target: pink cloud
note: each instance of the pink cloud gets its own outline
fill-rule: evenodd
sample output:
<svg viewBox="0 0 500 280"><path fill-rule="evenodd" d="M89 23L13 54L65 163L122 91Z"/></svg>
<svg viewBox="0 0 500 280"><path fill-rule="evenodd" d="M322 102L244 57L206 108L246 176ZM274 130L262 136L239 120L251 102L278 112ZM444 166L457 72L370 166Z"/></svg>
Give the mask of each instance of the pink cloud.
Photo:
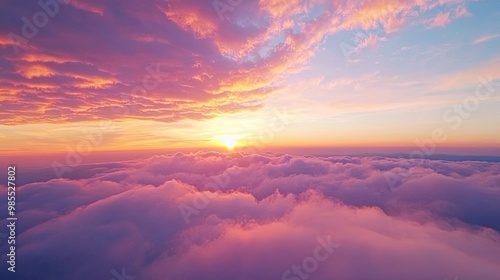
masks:
<svg viewBox="0 0 500 280"><path fill-rule="evenodd" d="M429 22L428 27L428 28L443 27L450 23L452 20L463 17L469 16L471 15L465 6L460 5L450 12L443 12L438 14L434 19Z"/></svg>
<svg viewBox="0 0 500 280"><path fill-rule="evenodd" d="M492 34L494 35L489 35L481 37L473 41L472 44L477 44L484 43L497 38L500 38L500 34Z"/></svg>
<svg viewBox="0 0 500 280"><path fill-rule="evenodd" d="M132 2L128 0L113 4L93 1L72 1L70 5L60 5L58 14L29 41L13 41L7 36L0 37L1 52L3 59L1 86L9 89L9 97L0 99L0 119L4 124L73 122L101 119L120 119L125 118L171 122L187 119L201 120L234 113L259 109L267 98L282 91L281 84L289 75L303 71L328 37L340 31L357 29L368 30L381 26L381 34L365 39L364 46L373 45L387 36L383 33L396 32L433 9L446 7L450 14L449 19L465 16L468 12L461 1L382 1L287 1L283 2L271 0L225 2L222 19L213 1L178 0ZM16 19L5 23L5 30L21 34L22 27ZM19 14L33 14L25 7L12 4L7 7ZM160 73L151 74L151 67L155 68L161 64ZM442 16L434 21L442 25L448 21ZM16 96L17 103L12 105L11 96ZM124 13L111 12L122 7ZM311 19L313 9L320 12ZM134 9L123 8L132 4Z"/></svg>
<svg viewBox="0 0 500 280"><path fill-rule="evenodd" d="M469 16L471 16L471 14L465 6L461 6L457 7L453 13L454 13L454 17L457 18Z"/></svg>
<svg viewBox="0 0 500 280"><path fill-rule="evenodd" d="M446 25L451 22L450 15L450 13L441 13L437 15L432 22L429 27L442 27Z"/></svg>
<svg viewBox="0 0 500 280"><path fill-rule="evenodd" d="M312 257L320 239L328 239L340 245L308 275L320 279L334 278L345 279L442 279L458 276L465 279L494 279L500 271L495 263L500 253L498 232L500 163L432 160L415 160L379 157L321 157L268 154L263 155L206 153L178 154L127 162L82 166L75 169L74 179L61 179L26 184L18 190L19 219L24 222L18 232L19 250L19 273L26 278L37 275L37 279L86 279L90 277L111 278L111 270L126 267L128 274L140 279L281 279L286 271ZM397 176L398 180L390 191L386 176ZM186 213L181 211L190 207L196 211ZM456 263L468 263L460 267Z"/></svg>
<svg viewBox="0 0 500 280"><path fill-rule="evenodd" d="M370 35L366 38L365 38L358 44L357 49L360 49L368 47L373 46L382 41L386 41L387 39L384 37L379 37L374 35Z"/></svg>
<svg viewBox="0 0 500 280"><path fill-rule="evenodd" d="M68 1L68 3L76 8L93 13L98 15L103 16L105 11L105 6L100 3L95 1L91 1L90 4L88 1L76 0L70 0L72 1Z"/></svg>
<svg viewBox="0 0 500 280"><path fill-rule="evenodd" d="M386 32L395 32L411 19L415 18L420 15L426 12L445 5L456 5L462 2L454 0L432 1L423 1L415 0L409 1L401 0L388 2L383 0L378 0L374 1L347 1L342 8L352 11L345 16L345 20L342 25L344 28L351 29L355 28L370 29L376 28L378 24L381 24Z"/></svg>
<svg viewBox="0 0 500 280"><path fill-rule="evenodd" d="M196 5L196 1L170 1L168 9L165 11L165 15L172 21L185 30L191 31L201 38L210 36L208 35L213 35L218 28L219 20L214 13L206 13L206 11L210 9L211 3L206 2L205 9L200 5Z"/></svg>

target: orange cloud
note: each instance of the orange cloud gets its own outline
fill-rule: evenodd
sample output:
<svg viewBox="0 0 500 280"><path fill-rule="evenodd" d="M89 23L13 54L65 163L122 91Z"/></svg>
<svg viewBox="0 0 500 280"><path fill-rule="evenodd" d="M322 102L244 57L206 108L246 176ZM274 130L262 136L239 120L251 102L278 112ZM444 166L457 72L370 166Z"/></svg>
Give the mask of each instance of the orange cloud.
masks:
<svg viewBox="0 0 500 280"><path fill-rule="evenodd" d="M79 76L76 78L83 80L82 82L75 83L75 87L80 88L95 88L93 89L100 88L106 88L111 86L117 82L117 80L109 78L95 77L85 77Z"/></svg>
<svg viewBox="0 0 500 280"><path fill-rule="evenodd" d="M5 76L1 86L15 87L30 94L37 91L44 94L18 96L26 111L32 112L18 117L24 122L85 120L99 118L131 118L170 122L185 119L203 119L258 108L271 95L283 90L282 82L292 74L303 71L328 37L340 31L356 28L364 29L382 25L381 34L369 36L359 43L359 48L373 46L385 39L386 33L401 29L413 18L435 7L456 8L460 3L455 0L340 1L336 0L292 1L265 0L255 1L243 1L238 5L231 6L221 20L212 1L182 0L169 0L159 7L148 2L134 3L134 9L124 11L125 17L106 12L112 8L108 3L93 1L72 1L71 7L65 9L65 16L51 18L54 28L40 33L31 42L20 47L23 51L18 57L4 51L10 47L3 48L5 62L12 70L15 77ZM36 114L37 103L47 104L47 115ZM466 15L466 8L459 6L451 13L454 17ZM147 67L162 64L161 78ZM11 119L12 112L0 116L3 122L17 122ZM0 45L12 44L6 36L0 38ZM54 96L60 98L60 104L50 104L49 99ZM87 27L78 31L71 27L76 24ZM88 112L81 111L82 106L93 109ZM145 80L148 84L147 89L143 86ZM65 111L60 109L63 103Z"/></svg>
<svg viewBox="0 0 500 280"><path fill-rule="evenodd" d="M214 34L218 27L217 24L217 19L213 16L211 17L196 5L189 5L189 1L170 1L168 10L164 11L165 15L173 22L185 30L191 31L201 38L207 37Z"/></svg>
<svg viewBox="0 0 500 280"><path fill-rule="evenodd" d="M34 78L35 77L47 77L54 76L55 72L43 65L33 65L31 66L30 66L25 69L21 69L20 72L22 75L30 79Z"/></svg>
<svg viewBox="0 0 500 280"><path fill-rule="evenodd" d="M302 1L298 0L283 1L279 0L259 0L259 6L268 13L274 18L290 17L290 15L294 15L303 13L307 11Z"/></svg>
<svg viewBox="0 0 500 280"><path fill-rule="evenodd" d="M60 63L71 62L75 62L77 61L73 60L64 59L49 55L45 54L33 53L27 53L22 56L22 59L28 62L53 62Z"/></svg>
<svg viewBox="0 0 500 280"><path fill-rule="evenodd" d="M344 16L345 19L342 25L342 29L353 29L355 28L370 29L376 28L380 23L387 33L398 31L410 18L415 18L420 14L436 7L448 4L455 4L461 2L454 0L441 0L437 1L433 0L399 0L393 1L375 0L373 1L348 1L346 9L351 11L350 13ZM464 8L461 10L457 10L457 13L464 13ZM444 20L440 18L439 20Z"/></svg>

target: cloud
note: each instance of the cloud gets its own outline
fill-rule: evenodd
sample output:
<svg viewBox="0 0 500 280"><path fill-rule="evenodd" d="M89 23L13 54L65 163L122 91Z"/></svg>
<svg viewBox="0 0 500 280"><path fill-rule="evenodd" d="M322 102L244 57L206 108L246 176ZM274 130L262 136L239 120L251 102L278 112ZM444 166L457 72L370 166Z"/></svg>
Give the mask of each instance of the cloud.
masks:
<svg viewBox="0 0 500 280"><path fill-rule="evenodd" d="M287 155L202 152L198 153L166 155L128 162L79 166L72 177L25 184L18 189L17 198L19 224L18 233L18 276L27 279L65 279L112 278L111 270L125 267L128 274L140 279L282 279L283 273L312 255L320 239L328 238L341 245L310 274L317 279L368 279L443 279L458 276L462 279L494 279L500 271L496 263L500 253L499 242L500 163L406 159L402 158L329 156L321 157ZM388 177L398 179L391 192L387 181ZM5 254L0 261L5 264ZM456 263L468 263L460 267Z"/></svg>
<svg viewBox="0 0 500 280"><path fill-rule="evenodd" d="M437 15L432 22L429 27L442 27L446 25L451 22L450 15L450 13L441 13Z"/></svg>
<svg viewBox="0 0 500 280"><path fill-rule="evenodd" d="M388 40L384 37L378 37L374 35L370 35L363 40L360 43L357 47L356 50L364 48L375 45L379 42Z"/></svg>
<svg viewBox="0 0 500 280"><path fill-rule="evenodd" d="M456 9L450 12L442 12L437 15L433 20L429 21L428 25L428 29L429 28L443 27L447 25L454 19L469 16L471 15L465 6L457 6Z"/></svg>
<svg viewBox="0 0 500 280"><path fill-rule="evenodd" d="M473 44L477 44L484 43L489 41L500 37L500 34L492 34L494 35L489 35L478 38L471 43Z"/></svg>
<svg viewBox="0 0 500 280"><path fill-rule="evenodd" d="M418 17L428 18L428 12L438 8L450 10L454 18L465 15L466 11L461 1L330 1L324 0L308 1L229 1L219 8L213 1L179 0L154 0L140 2L126 0L115 3L103 3L99 1L73 1L68 5L60 4L58 10L48 17L46 24L33 25L33 16L43 10L41 6L25 1L7 0L0 14L1 26L0 51L2 58L0 72L0 87L9 91L8 97L0 96L0 119L3 124L50 123L74 122L104 119L135 119L171 122L187 119L202 120L261 108L268 97L282 92L283 82L292 74L303 71L328 37L342 31L357 29L368 30L381 26L381 36L367 38L365 45L372 45L385 39L385 33L395 32L416 21Z"/></svg>

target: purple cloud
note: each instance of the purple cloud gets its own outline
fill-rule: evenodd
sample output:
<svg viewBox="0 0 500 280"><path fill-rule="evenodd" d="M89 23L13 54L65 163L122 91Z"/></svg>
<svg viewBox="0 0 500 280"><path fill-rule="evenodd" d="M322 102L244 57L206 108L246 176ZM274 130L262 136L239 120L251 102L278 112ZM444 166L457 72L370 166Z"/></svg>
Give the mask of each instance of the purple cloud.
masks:
<svg viewBox="0 0 500 280"><path fill-rule="evenodd" d="M105 164L80 166L77 178L58 179L26 184L18 189L18 275L27 279L65 279L112 278L110 271L125 267L128 274L144 279L300 279L300 275L309 275L314 279L443 279L459 275L461 279L494 279L500 271L496 263L500 254L499 240L500 164L481 162L453 162L434 160L420 161L379 157L314 157L268 154L260 155L205 153L162 156L111 165L106 173ZM326 259L314 265L314 251L318 245L318 239L327 237L340 246ZM387 186L384 174L396 171L408 173L392 191ZM196 211L181 212L182 207ZM5 255L0 260L5 264Z"/></svg>

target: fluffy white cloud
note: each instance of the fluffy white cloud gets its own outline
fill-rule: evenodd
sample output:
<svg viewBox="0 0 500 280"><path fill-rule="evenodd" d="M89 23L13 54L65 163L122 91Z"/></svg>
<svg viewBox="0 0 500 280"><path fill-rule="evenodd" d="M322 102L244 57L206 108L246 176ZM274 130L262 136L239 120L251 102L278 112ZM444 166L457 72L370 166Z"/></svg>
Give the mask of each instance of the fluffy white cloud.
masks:
<svg viewBox="0 0 500 280"><path fill-rule="evenodd" d="M499 274L500 238L498 217L500 213L500 164L481 162L452 162L433 160L424 161L376 157L312 157L268 154L258 155L209 153L179 154L122 163L91 165L79 167L79 178L54 180L27 184L18 189L18 279L112 279L112 269L120 272L122 267L137 279L300 279L306 277L313 279L440 279L495 279ZM328 239L341 245L330 254L315 249ZM326 260L313 260L316 253ZM5 251L7 245L0 243L0 250ZM10 277L4 268L0 275ZM5 264L6 257L2 254L0 262Z"/></svg>

